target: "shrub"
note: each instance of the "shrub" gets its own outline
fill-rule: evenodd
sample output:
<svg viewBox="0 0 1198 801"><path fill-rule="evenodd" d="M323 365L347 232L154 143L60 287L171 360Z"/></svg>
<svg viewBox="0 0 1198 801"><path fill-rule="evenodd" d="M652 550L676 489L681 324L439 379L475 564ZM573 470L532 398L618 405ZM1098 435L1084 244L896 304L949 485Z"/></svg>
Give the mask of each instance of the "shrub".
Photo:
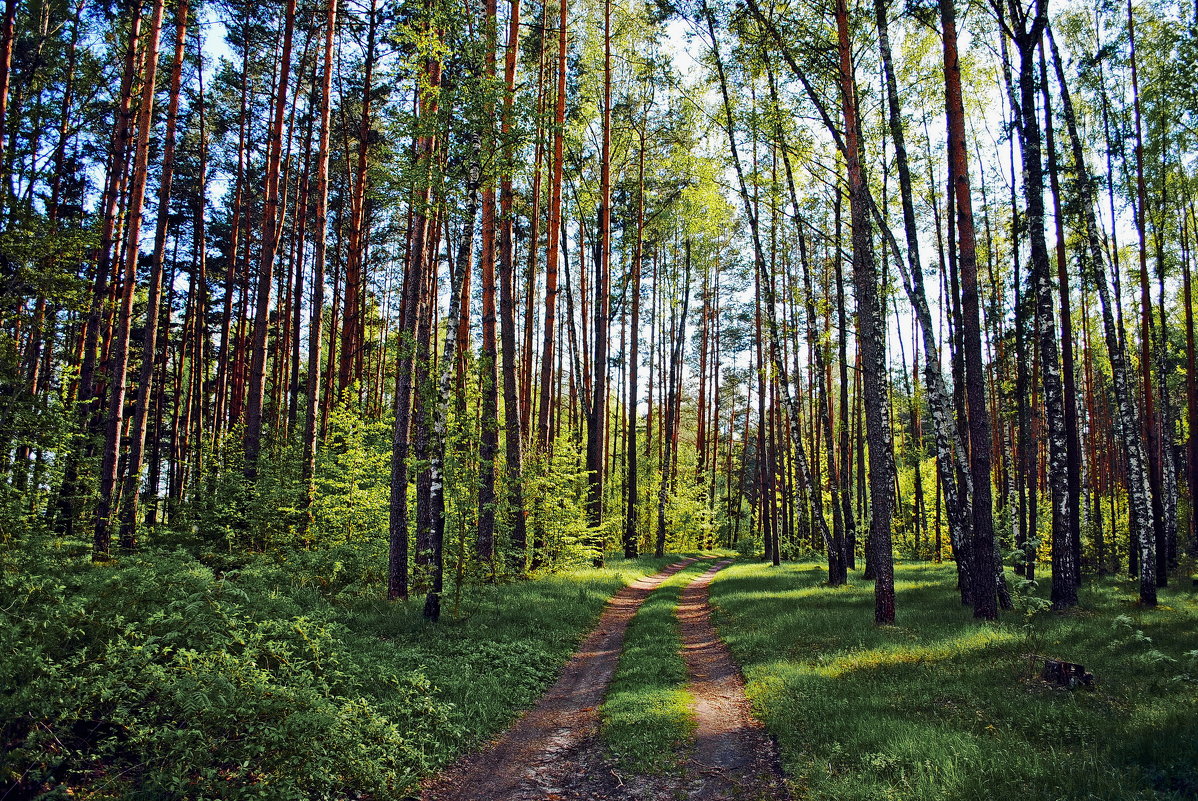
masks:
<svg viewBox="0 0 1198 801"><path fill-rule="evenodd" d="M0 711L5 747L0 763L0 789L22 798L82 783L100 792L157 798L292 799L343 797L362 791L378 799L399 798L416 777L436 763L445 738L453 732L449 709L421 671L391 669L384 654L360 646L313 589L295 585L285 569L262 560L221 576L183 552L154 554L154 560L131 558L114 567L95 568L82 564L54 565L44 548L0 573L0 596L10 600L1 611L0 648L8 657L0 663Z"/></svg>

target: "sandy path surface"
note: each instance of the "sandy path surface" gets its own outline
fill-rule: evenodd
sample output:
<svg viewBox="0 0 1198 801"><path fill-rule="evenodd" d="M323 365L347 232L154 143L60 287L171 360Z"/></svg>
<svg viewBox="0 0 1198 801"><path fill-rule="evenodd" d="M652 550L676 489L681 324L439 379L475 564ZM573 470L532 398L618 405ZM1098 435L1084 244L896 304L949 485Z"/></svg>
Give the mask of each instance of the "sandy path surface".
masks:
<svg viewBox="0 0 1198 801"><path fill-rule="evenodd" d="M723 559L683 589L678 609L683 651L689 678L688 690L693 697L693 712L696 721L695 752L690 762L692 783L686 798L696 801L756 801L787 798L775 745L759 722L752 716L741 673L711 622L708 589L714 575L733 561Z"/></svg>
<svg viewBox="0 0 1198 801"><path fill-rule="evenodd" d="M628 623L649 594L668 578L698 560L686 558L615 593L596 626L564 668L558 680L531 710L483 750L468 756L426 784L421 797L426 801L554 801L558 799L616 799L634 797L625 792L623 781L603 759L597 741L600 706L618 663Z"/></svg>

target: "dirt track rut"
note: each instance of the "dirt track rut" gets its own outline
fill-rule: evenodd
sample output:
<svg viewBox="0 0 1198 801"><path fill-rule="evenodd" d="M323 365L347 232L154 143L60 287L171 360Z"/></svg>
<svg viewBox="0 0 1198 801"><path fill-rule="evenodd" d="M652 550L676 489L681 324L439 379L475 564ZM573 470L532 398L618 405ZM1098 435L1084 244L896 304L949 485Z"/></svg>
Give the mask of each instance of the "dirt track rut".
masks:
<svg viewBox="0 0 1198 801"><path fill-rule="evenodd" d="M752 715L741 674L711 622L707 590L714 576L733 560L721 560L681 591L678 615L696 729L693 749L682 775L640 776L619 775L599 744L599 709L616 669L629 622L650 593L671 576L699 560L687 558L616 593L593 630L564 668L558 680L533 708L481 751L469 755L424 785L421 801L716 801L781 801L787 797L774 743Z"/></svg>
<svg viewBox="0 0 1198 801"><path fill-rule="evenodd" d="M682 592L678 609L683 654L689 677L688 690L693 698L692 710L696 720L695 749L690 762L690 775L700 779L687 797L694 801L752 801L782 799L786 795L775 744L752 714L741 673L711 622L708 589L713 577L733 560L722 560L688 585Z"/></svg>
<svg viewBox="0 0 1198 801"><path fill-rule="evenodd" d="M599 722L598 710L618 663L628 623L649 594L668 578L698 560L686 559L675 563L656 574L643 578L614 594L598 623L564 668L558 680L531 710L483 750L468 756L429 783L422 794L423 801L534 801L588 797L575 790L581 778L618 782L618 777L594 776L593 753ZM611 792L598 787L590 792Z"/></svg>

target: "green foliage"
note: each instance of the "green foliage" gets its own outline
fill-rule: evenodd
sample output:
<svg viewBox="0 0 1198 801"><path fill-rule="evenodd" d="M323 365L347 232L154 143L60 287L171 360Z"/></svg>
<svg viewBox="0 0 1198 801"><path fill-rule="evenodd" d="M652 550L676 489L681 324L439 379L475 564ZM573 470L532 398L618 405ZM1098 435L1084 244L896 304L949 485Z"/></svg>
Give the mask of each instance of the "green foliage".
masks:
<svg viewBox="0 0 1198 801"><path fill-rule="evenodd" d="M759 542L753 538L746 536L742 536L737 542L735 548L736 553L743 559L757 558L760 555Z"/></svg>
<svg viewBox="0 0 1198 801"><path fill-rule="evenodd" d="M365 420L343 407L338 407L330 413L329 432L324 446L319 450L315 476L315 489L313 507L313 532L319 532L320 544L333 545L342 542L358 542L385 536L388 529L392 421L388 417L381 420Z"/></svg>
<svg viewBox="0 0 1198 801"><path fill-rule="evenodd" d="M688 462L680 458L677 477L673 483L673 491L668 498L666 507L667 551L688 551L711 547L714 543L716 527L712 507L707 498L707 489L704 479L696 479L693 459ZM693 449L680 449L680 457L688 451L693 455Z"/></svg>
<svg viewBox="0 0 1198 801"><path fill-rule="evenodd" d="M1177 656L1171 656L1158 648L1152 637L1147 635L1131 616L1125 614L1115 617L1112 623L1113 636L1109 648L1114 653L1120 654L1141 666L1145 680L1153 683L1163 680L1186 682L1198 682L1198 650L1191 650Z"/></svg>
<svg viewBox="0 0 1198 801"><path fill-rule="evenodd" d="M531 455L525 465L525 497L529 515L529 529L543 532L544 540L543 562L550 567L588 563L601 554L600 534L590 528L584 504L587 477L578 443L570 435L557 438L547 464L545 454Z"/></svg>
<svg viewBox="0 0 1198 801"><path fill-rule="evenodd" d="M3 596L11 599L1 637L6 655L0 685L16 689L0 698L7 743L2 781L32 788L86 783L104 791L136 786L145 798L326 798L362 789L379 798L393 798L435 762L440 741L454 733L449 710L422 671L396 669L368 657L329 606L298 589L281 592L288 582L278 568L262 562L222 576L183 553L156 553L153 559L131 559L112 569L73 565L64 571L48 552L5 567Z"/></svg>
<svg viewBox="0 0 1198 801"><path fill-rule="evenodd" d="M506 725L543 691L614 590L661 565L661 560L611 560L603 571L590 568L502 587L467 587L460 617L433 628L421 618L419 604L392 604L378 598L385 583L386 539L378 538L314 549L278 548L255 557L211 552L199 559L182 549L159 548L103 566L93 566L79 547L29 535L4 553L0 565L0 733L6 746L0 761L0 794L20 798L43 794L156 799L299 799L343 797L404 798L414 782Z"/></svg>
<svg viewBox="0 0 1198 801"><path fill-rule="evenodd" d="M239 425L224 436L214 458L205 458L206 469L191 502L174 508L167 541L224 549L230 553L275 550L299 546L322 547L385 537L388 527L391 419L368 419L349 406L341 405L331 409L325 439L317 449L311 528L301 537L304 512L297 504L304 494L301 479L302 444L298 436L269 444L269 455L260 461L258 481L252 492L244 477L244 452L241 447L242 429Z"/></svg>

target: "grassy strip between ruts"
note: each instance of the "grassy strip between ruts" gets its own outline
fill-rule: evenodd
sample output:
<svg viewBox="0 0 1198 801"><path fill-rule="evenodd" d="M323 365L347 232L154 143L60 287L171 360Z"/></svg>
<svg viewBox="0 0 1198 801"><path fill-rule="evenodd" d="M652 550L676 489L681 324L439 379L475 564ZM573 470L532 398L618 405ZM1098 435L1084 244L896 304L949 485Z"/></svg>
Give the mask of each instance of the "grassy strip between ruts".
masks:
<svg viewBox="0 0 1198 801"><path fill-rule="evenodd" d="M694 723L690 710L691 696L686 690L687 672L680 650L681 642L676 611L682 589L711 566L711 554L704 554L704 560L694 564L667 580L648 597L629 625L618 667L602 708L602 734L606 746L621 768L636 773L671 773L680 769L680 753L693 735Z"/></svg>
<svg viewBox="0 0 1198 801"><path fill-rule="evenodd" d="M718 575L710 591L717 627L743 669L755 711L779 741L784 765L796 798L829 799L1067 799L1154 800L1195 798L1198 793L1198 595L1191 587L1161 591L1161 608L1151 612L1135 606L1135 587L1111 578L1084 587L1079 609L1061 615L1046 610L1041 599L1022 597L1023 610L1006 613L998 624L977 623L958 602L952 564L902 563L896 569L898 626L877 627L872 623L873 585L856 578L850 586L834 589L823 584L827 572L813 562L773 568L759 564L736 564ZM1097 677L1094 691L1056 689L1039 680L1040 655L1083 663Z"/></svg>
<svg viewBox="0 0 1198 801"><path fill-rule="evenodd" d="M325 797L404 798L413 783L498 732L545 690L615 590L680 558L610 559L602 570L586 567L498 586L472 586L463 596L459 614L429 626L420 615L421 598L398 604L379 599L385 552L359 546L256 558L218 571L184 551L154 551L97 569L87 560L27 549L22 562L4 562L0 575L0 654L0 796L19 798L58 793L90 798L222 799L269 797L286 801Z"/></svg>

